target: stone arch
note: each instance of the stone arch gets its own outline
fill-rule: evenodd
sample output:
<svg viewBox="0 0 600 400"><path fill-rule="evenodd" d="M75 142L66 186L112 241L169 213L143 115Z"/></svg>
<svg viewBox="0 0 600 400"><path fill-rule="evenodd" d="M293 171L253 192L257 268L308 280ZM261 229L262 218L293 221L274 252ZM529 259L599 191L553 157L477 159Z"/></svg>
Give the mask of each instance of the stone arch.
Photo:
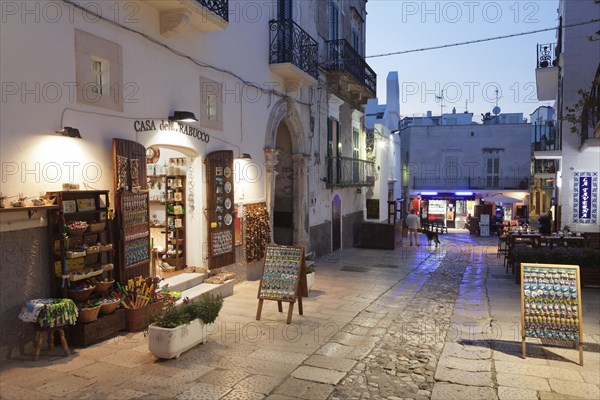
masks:
<svg viewBox="0 0 600 400"><path fill-rule="evenodd" d="M305 154L306 144L306 139L302 122L293 102L282 99L275 103L269 115L266 128L265 143L266 190L267 206L270 215L271 227L271 232L274 232L273 228L276 185L276 177L279 171L277 167L278 163L277 135L281 124L285 124L290 136L293 164L293 202L294 206L293 219L293 245L302 246L309 252L308 227L308 203L307 199L308 187L308 178L307 163L309 156Z"/></svg>

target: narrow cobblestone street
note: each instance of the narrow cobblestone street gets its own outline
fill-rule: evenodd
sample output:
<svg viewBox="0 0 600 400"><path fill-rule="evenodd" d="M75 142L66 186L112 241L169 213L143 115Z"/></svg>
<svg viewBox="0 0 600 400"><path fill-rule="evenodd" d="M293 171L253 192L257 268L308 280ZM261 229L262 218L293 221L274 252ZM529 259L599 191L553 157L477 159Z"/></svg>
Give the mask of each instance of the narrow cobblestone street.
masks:
<svg viewBox="0 0 600 400"><path fill-rule="evenodd" d="M443 235L440 247L404 247L395 251L355 249L339 251L317 261L317 283L304 303L304 316L299 316L296 308L291 325L285 325L285 313L278 313L275 302L266 302L260 322L255 320L258 282L246 282L236 285L233 296L227 298L206 344L195 347L174 360L158 361L149 352L144 334L125 334L86 348L75 348L68 359L59 350L43 351L39 362L33 362L31 353L3 361L0 376L0 399L270 399L274 400L299 399L434 399L537 399L544 400L600 398L600 323L600 291L596 288L582 289L584 328L584 366L578 365L578 352L572 348L542 345L540 340L527 339L527 359L521 359L520 329L520 288L505 271L502 258L496 255L496 238L471 237L462 230Z"/></svg>

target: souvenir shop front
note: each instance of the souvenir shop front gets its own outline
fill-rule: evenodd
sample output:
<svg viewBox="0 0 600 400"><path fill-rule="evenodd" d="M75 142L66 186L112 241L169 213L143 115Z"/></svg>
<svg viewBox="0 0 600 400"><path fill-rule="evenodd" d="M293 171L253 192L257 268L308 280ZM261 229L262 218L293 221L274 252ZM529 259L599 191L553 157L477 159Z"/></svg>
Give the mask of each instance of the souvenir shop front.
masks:
<svg viewBox="0 0 600 400"><path fill-rule="evenodd" d="M423 222L437 222L449 228L463 228L468 214L474 215L475 211L475 205L479 204L475 197L475 193L469 192L443 193L441 192L422 192L421 194L411 197L409 209L415 209Z"/></svg>

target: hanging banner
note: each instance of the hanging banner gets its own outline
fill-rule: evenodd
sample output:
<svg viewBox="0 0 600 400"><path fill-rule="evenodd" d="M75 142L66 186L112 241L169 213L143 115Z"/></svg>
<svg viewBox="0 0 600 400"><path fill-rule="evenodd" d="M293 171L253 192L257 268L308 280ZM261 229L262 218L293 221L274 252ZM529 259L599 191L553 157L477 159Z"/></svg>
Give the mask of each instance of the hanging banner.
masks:
<svg viewBox="0 0 600 400"><path fill-rule="evenodd" d="M598 181L598 172L574 172L573 209L573 223L592 224L597 224Z"/></svg>

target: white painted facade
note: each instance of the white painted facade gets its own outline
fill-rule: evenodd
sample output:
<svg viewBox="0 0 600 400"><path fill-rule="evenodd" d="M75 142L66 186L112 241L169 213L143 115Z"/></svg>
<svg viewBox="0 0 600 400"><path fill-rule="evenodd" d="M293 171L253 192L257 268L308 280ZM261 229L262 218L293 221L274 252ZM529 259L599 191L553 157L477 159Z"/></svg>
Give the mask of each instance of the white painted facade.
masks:
<svg viewBox="0 0 600 400"><path fill-rule="evenodd" d="M235 160L235 203L239 205L266 201L272 212L276 189L278 130L287 130L290 136L294 183L293 244L311 248L310 228L331 222L331 203L336 194L342 198L342 216L364 211L364 190L358 194L355 187L328 188L322 179L327 173L327 118L335 118L341 121L348 150L352 148L352 128L358 128L361 137L360 156L365 157L362 107L344 102L328 89L326 72L320 70L318 79L289 80L269 66L270 21L278 18L277 1L255 2L229 0L229 21L203 25L204 15L194 14L195 0L183 0L179 2L193 11L165 20L160 7L170 2L128 1L107 2L61 1L43 2L15 1L4 11L0 34L1 44L0 70L3 96L0 114L0 156L2 163L2 192L4 196L36 196L41 192L61 190L63 182L79 183L82 189L113 189L112 137L175 150L190 158L194 179L194 211L187 214L188 237L196 237L198 245L187 246L188 265L205 265L207 249L207 230L204 212L206 199L203 165L204 156L213 151L232 150L235 157L248 152L253 160ZM100 98L88 97L82 102L77 83L82 74L89 74L89 57L81 66L80 55L110 60L110 86ZM319 65L326 63L326 39L318 34L317 1L292 1L292 19L319 43ZM185 124L209 135L208 143L180 132L162 130L158 127L178 110L192 111L200 121ZM364 0L341 3L333 0L340 5L340 38L349 36L351 14L363 19L363 25L358 31L364 57ZM30 219L20 213L3 213L0 230L26 229L45 225L44 215L36 215ZM203 82L218 84L221 98L217 122L203 119L207 111ZM55 132L68 126L79 129L83 139L62 137ZM139 130L139 122L154 123L155 129Z"/></svg>
<svg viewBox="0 0 600 400"><path fill-rule="evenodd" d="M400 120L399 87L398 75L396 71L388 72L386 83L386 104L379 104L379 98L368 100L366 111L365 127L373 131L375 146L374 151L376 155L375 162L378 177L372 190L367 192L367 198L379 199L379 219L370 219L374 222L388 222L388 201L395 201L401 198L401 190L400 147L399 126Z"/></svg>
<svg viewBox="0 0 600 400"><path fill-rule="evenodd" d="M560 50L557 63L558 69L553 82L547 82L538 75L538 97L543 96L551 89L556 88L551 99L555 101L556 116L562 140L562 149L558 151L536 151L534 155L536 159L558 159L560 167L556 175L557 204L561 210L560 218L561 226L568 225L572 230L580 232L600 232L600 221L598 217L600 206L598 186L594 188L595 206L591 212L592 219L583 224L576 214L575 176L580 173L600 174L600 146L599 127L591 128L587 140L582 140L581 136L571 132L571 124L562 118L567 114L567 107L572 107L581 97L578 91L583 90L589 91L600 63L600 51L598 51L598 24L594 23L577 26L568 26L588 21L600 15L600 3L596 1L568 1L560 0L558 12L562 24L557 33L562 42L557 44ZM596 41L590 41L588 37L594 37ZM535 72L541 72L543 68L538 68Z"/></svg>

